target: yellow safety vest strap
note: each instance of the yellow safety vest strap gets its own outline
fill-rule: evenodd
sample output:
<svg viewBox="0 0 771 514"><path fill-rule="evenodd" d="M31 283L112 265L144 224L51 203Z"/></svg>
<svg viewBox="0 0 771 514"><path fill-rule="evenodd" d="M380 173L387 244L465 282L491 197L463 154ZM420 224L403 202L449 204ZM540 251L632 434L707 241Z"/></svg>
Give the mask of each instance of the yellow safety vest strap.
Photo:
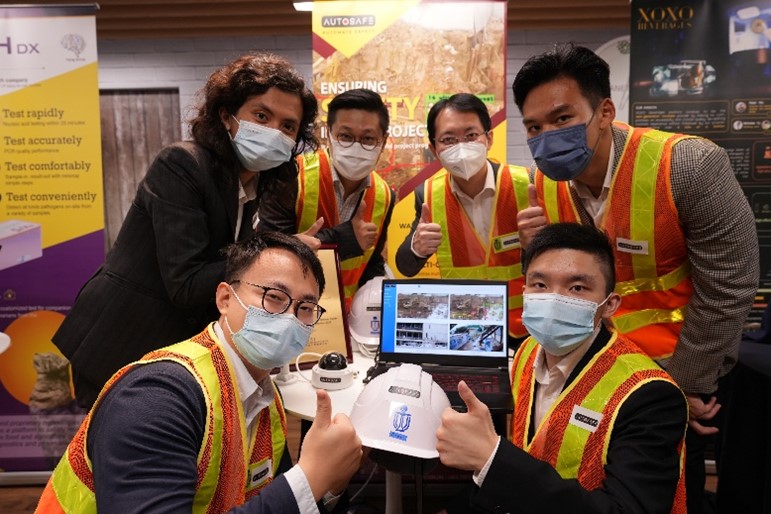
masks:
<svg viewBox="0 0 771 514"><path fill-rule="evenodd" d="M527 208L529 204L528 187L530 182L527 170L523 167L510 165L509 168L512 179L513 187L517 204L517 209L520 210Z"/></svg>
<svg viewBox="0 0 771 514"><path fill-rule="evenodd" d="M581 407L597 413L602 413L607 402L613 394L631 375L630 371L650 368L652 363L647 356L640 354L625 354L618 357L613 365L597 383L581 402ZM556 468L563 478L577 478L579 467L583 458L583 452L591 432L582 427L568 423L563 436L562 443L557 457ZM586 373L591 371L594 361L589 363L573 382L578 383ZM612 427L614 420L609 420L611 425L607 434L612 434ZM618 336L614 334L609 345ZM551 416L551 408L545 416ZM576 451L577 447L581 449L580 453ZM604 450L603 455L607 452L607 446Z"/></svg>
<svg viewBox="0 0 771 514"><path fill-rule="evenodd" d="M612 318L612 322L615 328L620 332L625 334L649 325L665 323L678 323L684 321L687 305L679 308L671 310L661 309L646 309L633 312Z"/></svg>
<svg viewBox="0 0 771 514"><path fill-rule="evenodd" d="M660 291L666 291L675 287L690 275L690 263L687 261L671 272L659 277L637 279L616 283L615 292L622 296L629 295L641 292Z"/></svg>
<svg viewBox="0 0 771 514"><path fill-rule="evenodd" d="M96 514L96 507L95 494L82 483L69 464L69 448L65 453L64 457L60 460L53 473L51 483L57 499L65 512L77 512L81 514ZM74 488L73 484L78 484Z"/></svg>
<svg viewBox="0 0 771 514"><path fill-rule="evenodd" d="M556 223L560 221L559 209L558 192L559 183L549 179L542 174L541 179L543 182L544 200L547 217L549 223Z"/></svg>
<svg viewBox="0 0 771 514"><path fill-rule="evenodd" d="M648 241L648 254L635 254L631 256L635 277L656 277L656 257L654 231L655 227L655 220L656 186L661 158L667 141L671 135L652 129L640 138L639 145L635 160L631 182L630 209L630 236L633 241Z"/></svg>
<svg viewBox="0 0 771 514"><path fill-rule="evenodd" d="M304 172L298 176L298 181L304 179L305 183L304 189L303 208L298 220L298 232L302 232L311 227L316 220L318 211L320 190L320 160L317 152L309 152L304 154L300 158L304 159ZM298 189L301 185L298 182Z"/></svg>
<svg viewBox="0 0 771 514"><path fill-rule="evenodd" d="M492 267L485 265L472 266L468 267L442 267L442 277L447 278L472 279L503 280L511 280L516 279L522 276L521 263L517 263L509 265Z"/></svg>

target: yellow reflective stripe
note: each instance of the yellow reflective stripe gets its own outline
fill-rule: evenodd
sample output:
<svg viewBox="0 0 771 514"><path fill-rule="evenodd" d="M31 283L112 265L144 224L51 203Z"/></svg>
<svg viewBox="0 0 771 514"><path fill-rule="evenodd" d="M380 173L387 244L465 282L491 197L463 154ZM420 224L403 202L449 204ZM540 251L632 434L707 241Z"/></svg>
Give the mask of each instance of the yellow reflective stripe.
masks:
<svg viewBox="0 0 771 514"><path fill-rule="evenodd" d="M273 476L274 478L278 475L279 464L285 448L285 438L280 416L277 405L280 401L278 392L275 395L275 401L270 404L269 407L271 426Z"/></svg>
<svg viewBox="0 0 771 514"><path fill-rule="evenodd" d="M517 211L527 208L529 206L528 187L530 182L527 170L523 167L519 166L509 165L508 167L511 173L515 197L517 204Z"/></svg>
<svg viewBox="0 0 771 514"><path fill-rule="evenodd" d="M611 367L586 395L581 402L581 407L602 414L608 401L621 385L625 381L636 371L657 368L651 359L644 354L632 353L618 355ZM579 467L583 459L586 443L592 432L569 422L565 430L555 467L559 474L564 478L577 478ZM600 357L613 343L617 339L617 334L613 334L610 340L602 350L598 352L576 378L572 384L578 384L591 369ZM555 405L563 400L572 387L568 387L560 396ZM608 421L610 425L608 436L612 434L614 418ZM551 416L551 409L544 417ZM610 438L607 437L604 446Z"/></svg>
<svg viewBox="0 0 771 514"><path fill-rule="evenodd" d="M96 508L95 495L86 485L82 483L69 463L69 457L70 449L68 448L53 472L51 484L57 499L62 508L66 512L76 512L84 514L96 514L97 510Z"/></svg>
<svg viewBox="0 0 771 514"><path fill-rule="evenodd" d="M352 284L348 285L344 285L344 292L345 298L352 298L355 294L358 289L358 284Z"/></svg>
<svg viewBox="0 0 771 514"><path fill-rule="evenodd" d="M501 280L512 280L522 277L521 263L516 263L505 266L493 266L481 265L465 267L455 267L449 266L441 268L443 278L447 278Z"/></svg>
<svg viewBox="0 0 771 514"><path fill-rule="evenodd" d="M635 161L631 183L630 212L630 238L635 241L648 241L648 254L631 254L634 277L656 277L655 220L656 185L661 159L669 134L655 130L651 130L641 137Z"/></svg>
<svg viewBox="0 0 771 514"><path fill-rule="evenodd" d="M433 178L426 182L426 186L428 187L431 200L431 212L432 222L440 225L442 238L436 252L437 259L440 269L442 277L448 277L445 274L445 268L450 269L453 265L449 233L447 226L445 196L446 178L446 171L437 174Z"/></svg>
<svg viewBox="0 0 771 514"><path fill-rule="evenodd" d="M362 256L357 256L341 261L341 270L346 271L354 270L358 268L362 259Z"/></svg>
<svg viewBox="0 0 771 514"><path fill-rule="evenodd" d="M302 155L301 157L304 161L304 173L302 176L298 174L298 187L300 187L299 182L304 177L305 184L303 202L303 209L299 216L297 232L302 232L308 229L316 221L318 212L320 191L320 160L317 152L310 152Z"/></svg>
<svg viewBox="0 0 771 514"><path fill-rule="evenodd" d="M544 175L540 175L543 182L544 200L546 212L549 223L556 223L560 221L558 199L558 183L549 179Z"/></svg>
<svg viewBox="0 0 771 514"><path fill-rule="evenodd" d="M372 221L378 228L378 239L386 227L384 228L385 218L390 201L390 190L388 184L376 174L370 176L372 180L370 187L375 187L375 195L372 216ZM365 251L362 255L349 258L341 261L341 271L354 271L358 269L370 260L374 252L374 246ZM346 298L351 298L358 289L358 278L355 284L344 284L345 294Z"/></svg>
<svg viewBox="0 0 771 514"><path fill-rule="evenodd" d="M685 279L690 276L690 263L687 261L674 270L660 277L637 279L616 283L615 292L622 296L643 292L652 291L667 291L675 287Z"/></svg>
<svg viewBox="0 0 771 514"><path fill-rule="evenodd" d="M195 361L195 368L197 375L184 361L176 360L181 364L186 367L196 380L201 384L208 414L201 446L196 462L201 463L207 449L206 441L211 440L209 463L205 471L203 479L194 496L193 511L203 512L208 508L209 502L213 497L219 481L219 465L210 465L214 463L219 464L222 458L223 436L225 428L225 422L223 417L218 415L212 416L214 405L221 405L221 387L215 370L210 351L198 344L188 340L174 345L167 349L186 355ZM238 406L242 441L246 441L246 435L241 402L236 402ZM216 342L217 338L210 324L208 328L210 338ZM232 383L236 384L235 376L229 364L228 369ZM210 430L209 420L213 417L213 426ZM202 359L197 357L202 356L207 357Z"/></svg>
<svg viewBox="0 0 771 514"><path fill-rule="evenodd" d="M646 309L611 318L614 327L620 332L625 334L646 326L654 324L667 323L676 323L684 321L687 305L679 308L671 310L663 309Z"/></svg>
<svg viewBox="0 0 771 514"><path fill-rule="evenodd" d="M371 187L375 187L375 204L372 215L372 221L379 229L383 223L387 208L390 203L390 191L388 185L376 174L371 176L372 180Z"/></svg>
<svg viewBox="0 0 771 514"><path fill-rule="evenodd" d="M510 296L508 298L508 308L511 309L521 308L523 305L523 297L520 293L520 295Z"/></svg>

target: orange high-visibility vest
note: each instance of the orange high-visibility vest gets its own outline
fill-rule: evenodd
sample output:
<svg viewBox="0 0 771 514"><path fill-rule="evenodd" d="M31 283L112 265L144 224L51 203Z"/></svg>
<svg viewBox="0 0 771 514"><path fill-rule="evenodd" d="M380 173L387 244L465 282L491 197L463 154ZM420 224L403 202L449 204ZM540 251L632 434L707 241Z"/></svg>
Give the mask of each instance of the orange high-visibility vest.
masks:
<svg viewBox="0 0 771 514"><path fill-rule="evenodd" d="M207 409L206 430L198 456L198 472L193 507L193 513L214 513L225 512L253 497L272 481L277 472L284 451L287 431L285 413L278 393L272 403L259 413L256 428L251 440L247 440L243 409L239 396L234 373L223 351L215 341L216 336L211 325L206 330L189 340L148 353L140 360L121 368L108 382L71 442L48 482L35 512L40 513L97 513L91 460L87 452L86 438L92 415L106 393L119 378L136 366L164 360L176 362L185 367L198 381L206 399Z"/></svg>
<svg viewBox="0 0 771 514"><path fill-rule="evenodd" d="M297 157L298 169L298 192L296 204L297 232L304 232L320 217L324 217L324 228L331 228L346 220L340 220L329 158L325 150L319 150L318 152L305 154ZM364 194L365 209L363 217L364 222L372 222L377 226L376 241L378 241L385 228L385 221L391 201L392 192L389 186L374 170L370 175L370 186ZM374 246L364 251L363 255L346 259L341 261L342 279L345 295L346 311L350 310L353 297L358 289L361 277L374 251Z"/></svg>
<svg viewBox="0 0 771 514"><path fill-rule="evenodd" d="M547 462L565 479L577 479L583 488L590 491L601 487L604 480L608 448L617 415L627 398L642 385L655 381L664 381L676 385L671 377L633 343L614 330L609 341L580 373L559 395L536 429L532 441L527 440L533 410L535 381L534 363L539 345L534 338L528 338L517 351L512 368L512 390L515 408L512 417L511 442L537 459ZM680 458L680 473L671 513L685 513L684 446L682 438L676 449Z"/></svg>
<svg viewBox="0 0 771 514"><path fill-rule="evenodd" d="M615 171L600 226L615 247L616 292L624 298L612 320L613 326L628 337L654 359L663 359L671 356L679 336L688 303L693 291L685 237L681 228L670 185L672 147L677 142L690 136L668 133L647 128L633 128L616 122L617 127L629 130L623 155ZM581 222L567 182L552 181L538 170L534 176L539 200L550 223L559 222Z"/></svg>
<svg viewBox="0 0 771 514"><path fill-rule="evenodd" d="M528 207L528 196L527 189L529 182L526 168L510 165L500 167L496 179L496 191L493 204L492 221L487 245L483 244L464 209L452 192L449 174L444 170L425 182L425 200L430 209L431 220L441 226L442 238L436 254L440 273L443 278L502 280L508 281L508 316L509 334L514 337L522 337L528 334L522 324L522 291L524 284L520 260L520 243L516 219L518 206Z"/></svg>

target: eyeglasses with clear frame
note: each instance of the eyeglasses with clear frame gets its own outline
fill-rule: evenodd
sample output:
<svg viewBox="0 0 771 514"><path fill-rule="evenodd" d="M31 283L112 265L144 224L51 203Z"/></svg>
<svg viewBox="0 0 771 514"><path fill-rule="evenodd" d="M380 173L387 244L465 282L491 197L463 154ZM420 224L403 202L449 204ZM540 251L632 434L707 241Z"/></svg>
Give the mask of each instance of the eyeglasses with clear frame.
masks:
<svg viewBox="0 0 771 514"><path fill-rule="evenodd" d="M300 322L308 326L313 326L318 322L326 310L315 302L294 299L284 290L272 287L264 286L240 280L234 280L229 284L243 283L263 291L261 303L263 310L272 314L282 314L288 311L292 304L294 304L294 314Z"/></svg>
<svg viewBox="0 0 771 514"><path fill-rule="evenodd" d="M364 136L358 139L347 133L339 133L335 138L342 148L350 148L354 143L358 143L364 150L373 151L381 144L382 140L374 136Z"/></svg>
<svg viewBox="0 0 771 514"><path fill-rule="evenodd" d="M446 147L450 147L455 145L461 142L474 142L478 140L482 135L486 135L489 133L486 131L482 132L471 132L461 137L460 138L454 135L447 135L437 139L437 142Z"/></svg>

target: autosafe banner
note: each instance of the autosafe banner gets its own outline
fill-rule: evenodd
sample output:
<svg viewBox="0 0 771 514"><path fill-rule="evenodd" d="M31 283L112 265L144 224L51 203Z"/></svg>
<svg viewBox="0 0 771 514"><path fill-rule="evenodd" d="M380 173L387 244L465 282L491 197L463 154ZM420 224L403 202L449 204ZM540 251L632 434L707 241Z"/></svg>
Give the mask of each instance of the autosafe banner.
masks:
<svg viewBox="0 0 771 514"><path fill-rule="evenodd" d="M734 172L754 211L760 246L761 275L758 296L751 318L757 322L771 295L771 1L723 0L707 2L693 0L676 3L652 0L634 0L632 4L631 47L631 125L650 126L664 130L704 136L725 148L730 158Z"/></svg>
<svg viewBox="0 0 771 514"><path fill-rule="evenodd" d="M104 259L104 222L96 41L94 6L0 7L0 193L0 388L0 469L5 472L52 470L83 417L74 404L68 363L50 341L79 290ZM0 473L0 482L12 474Z"/></svg>
<svg viewBox="0 0 771 514"><path fill-rule="evenodd" d="M390 268L395 271L394 257L396 249L406 236L415 214L413 189L442 168L427 148L426 116L432 105L440 99L462 92L475 94L485 102L493 120L493 146L490 155L504 164L506 160L506 37L507 5L505 1L446 2L406 0L402 1L316 1L313 10L313 89L321 103L322 139L326 140L326 111L328 103L336 95L353 88L368 88L380 94L390 112L390 135L377 172L397 191L400 202L396 205L388 233ZM434 256L420 273L425 276L439 276Z"/></svg>

